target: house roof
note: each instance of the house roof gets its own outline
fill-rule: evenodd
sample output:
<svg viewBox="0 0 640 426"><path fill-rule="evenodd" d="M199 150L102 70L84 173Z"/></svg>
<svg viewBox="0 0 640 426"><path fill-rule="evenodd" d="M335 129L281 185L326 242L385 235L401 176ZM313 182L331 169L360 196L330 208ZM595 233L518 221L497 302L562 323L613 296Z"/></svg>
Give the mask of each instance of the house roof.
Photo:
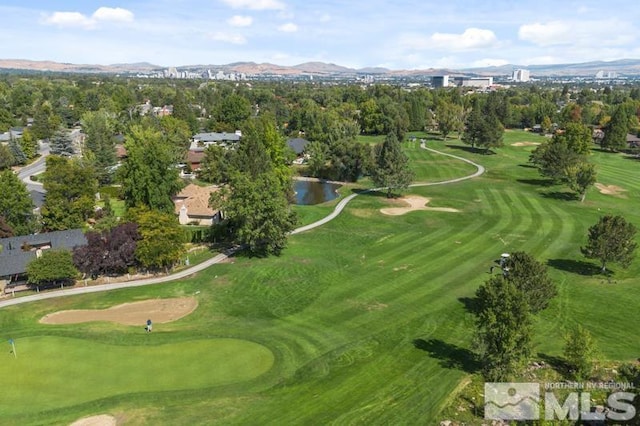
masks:
<svg viewBox="0 0 640 426"><path fill-rule="evenodd" d="M631 134L627 134L626 137L626 142L629 143L636 143L640 142L640 138L638 136Z"/></svg>
<svg viewBox="0 0 640 426"><path fill-rule="evenodd" d="M26 244L33 246L44 245L50 245L52 249L73 249L74 247L87 245L87 241L81 229L72 229L74 230L57 231L46 233L13 237L0 239L0 246L2 246L0 253L0 277L26 273L26 266L36 255L36 251L25 251L21 248Z"/></svg>
<svg viewBox="0 0 640 426"><path fill-rule="evenodd" d="M305 139L301 138L295 138L287 140L287 145L298 155L303 153L305 149L305 148L309 143L310 142Z"/></svg>
<svg viewBox="0 0 640 426"><path fill-rule="evenodd" d="M180 214L180 210L184 205L187 209L187 216L212 217L218 212L210 207L209 206L209 201L211 194L218 191L220 187L214 186L203 187L193 184L189 184L179 193L174 198L174 202L175 206L174 210L176 214Z"/></svg>
<svg viewBox="0 0 640 426"><path fill-rule="evenodd" d="M8 142L12 139L18 139L22 137L23 133L23 128L17 128L11 127L8 132L0 133L0 141L3 142Z"/></svg>
<svg viewBox="0 0 640 426"><path fill-rule="evenodd" d="M201 151L189 150L187 153L187 162L193 165L193 164L197 164L201 163L205 155L205 151Z"/></svg>
<svg viewBox="0 0 640 426"><path fill-rule="evenodd" d="M127 151L123 144L116 144L115 147L116 153L116 157L119 158L123 158L127 157Z"/></svg>
<svg viewBox="0 0 640 426"><path fill-rule="evenodd" d="M238 141L242 138L239 134L235 133L228 133L224 132L220 133L216 132L212 132L208 133L199 133L193 136L193 141L199 141L204 143L211 142L222 142L231 141L233 142Z"/></svg>

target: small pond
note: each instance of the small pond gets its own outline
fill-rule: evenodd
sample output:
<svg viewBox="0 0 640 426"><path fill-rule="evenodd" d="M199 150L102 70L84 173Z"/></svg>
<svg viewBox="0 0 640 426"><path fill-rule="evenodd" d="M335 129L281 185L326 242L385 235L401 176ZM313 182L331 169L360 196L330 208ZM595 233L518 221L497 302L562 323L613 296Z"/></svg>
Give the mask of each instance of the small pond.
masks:
<svg viewBox="0 0 640 426"><path fill-rule="evenodd" d="M342 185L333 183L301 180L294 181L295 200L295 204L302 205L312 205L321 203L332 200L338 197L337 189Z"/></svg>

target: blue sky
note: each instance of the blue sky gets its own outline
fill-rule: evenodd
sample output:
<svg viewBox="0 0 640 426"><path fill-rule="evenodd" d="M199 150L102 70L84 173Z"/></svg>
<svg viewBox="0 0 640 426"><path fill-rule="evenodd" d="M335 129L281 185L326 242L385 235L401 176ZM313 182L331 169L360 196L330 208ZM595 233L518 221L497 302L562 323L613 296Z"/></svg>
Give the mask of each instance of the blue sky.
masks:
<svg viewBox="0 0 640 426"><path fill-rule="evenodd" d="M393 0L155 0L105 1L87 0L45 1L3 0L0 9L3 29L0 33L0 58L50 60L62 62L106 64L147 61L161 66L201 64L223 64L241 61L268 62L284 65L293 65L309 61L323 61L356 68L378 66L394 69L459 68L511 63L521 65L578 62L640 57L640 8L628 0L553 0L522 1L514 0Z"/></svg>

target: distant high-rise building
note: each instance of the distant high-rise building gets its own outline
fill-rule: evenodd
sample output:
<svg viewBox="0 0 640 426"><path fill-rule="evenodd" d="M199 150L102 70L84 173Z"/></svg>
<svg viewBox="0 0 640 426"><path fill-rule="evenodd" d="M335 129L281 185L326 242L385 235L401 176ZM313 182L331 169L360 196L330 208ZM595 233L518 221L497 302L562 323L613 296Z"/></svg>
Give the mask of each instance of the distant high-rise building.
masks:
<svg viewBox="0 0 640 426"><path fill-rule="evenodd" d="M435 88L449 87L449 78L448 74L443 76L433 76L432 79L432 86Z"/></svg>
<svg viewBox="0 0 640 426"><path fill-rule="evenodd" d="M517 69L513 71L512 80L515 82L528 82L530 79L530 71L525 69Z"/></svg>
<svg viewBox="0 0 640 426"><path fill-rule="evenodd" d="M596 73L595 78L598 79L614 79L618 77L617 73L614 71L607 71L601 70Z"/></svg>

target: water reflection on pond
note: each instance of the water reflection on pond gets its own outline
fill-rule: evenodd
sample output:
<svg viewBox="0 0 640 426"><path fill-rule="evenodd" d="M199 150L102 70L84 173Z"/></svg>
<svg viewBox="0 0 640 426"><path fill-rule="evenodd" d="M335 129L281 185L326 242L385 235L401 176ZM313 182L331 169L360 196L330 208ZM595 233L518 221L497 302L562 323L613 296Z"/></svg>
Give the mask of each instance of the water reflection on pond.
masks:
<svg viewBox="0 0 640 426"><path fill-rule="evenodd" d="M301 180L294 181L295 203L299 205L312 205L321 203L332 200L338 197L337 189L342 185L333 183Z"/></svg>

